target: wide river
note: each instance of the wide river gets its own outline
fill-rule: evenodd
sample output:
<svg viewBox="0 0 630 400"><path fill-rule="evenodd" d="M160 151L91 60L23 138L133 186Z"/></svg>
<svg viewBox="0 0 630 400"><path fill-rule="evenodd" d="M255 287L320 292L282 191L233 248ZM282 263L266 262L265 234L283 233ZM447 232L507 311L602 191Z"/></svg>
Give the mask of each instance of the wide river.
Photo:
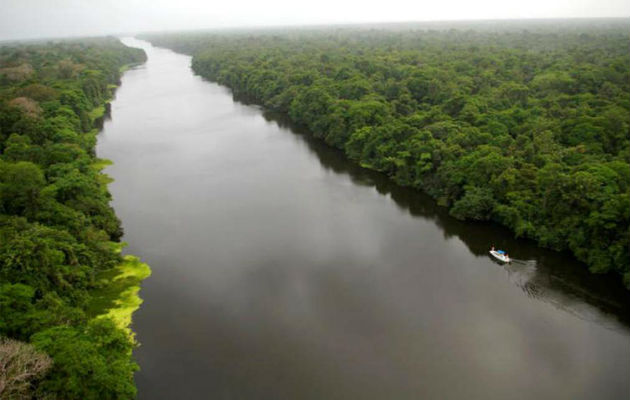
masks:
<svg viewBox="0 0 630 400"><path fill-rule="evenodd" d="M491 224L460 223L421 193L396 186L379 174L361 169L344 159L343 155L254 106L235 100L228 89L195 76L189 68L191 58L128 37L123 43L146 50L149 62L125 73L99 139L97 154L115 162L105 171L116 180L110 187L114 206L123 223L128 250L151 265L154 274L142 284L143 305L135 315L133 327L141 344L135 353L141 369L136 376L140 399L625 399L630 398L630 299L616 279L591 275L568 255L543 250ZM503 266L490 258L487 251L492 244L507 249L516 262Z"/></svg>

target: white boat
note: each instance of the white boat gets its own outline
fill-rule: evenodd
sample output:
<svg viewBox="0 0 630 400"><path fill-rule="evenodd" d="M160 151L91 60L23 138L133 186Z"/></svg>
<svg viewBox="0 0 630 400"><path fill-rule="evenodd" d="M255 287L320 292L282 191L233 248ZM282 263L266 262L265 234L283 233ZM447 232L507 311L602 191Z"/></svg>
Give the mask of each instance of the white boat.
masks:
<svg viewBox="0 0 630 400"><path fill-rule="evenodd" d="M500 250L490 250L490 254L500 261L508 263L512 261L511 260L507 254L504 251Z"/></svg>

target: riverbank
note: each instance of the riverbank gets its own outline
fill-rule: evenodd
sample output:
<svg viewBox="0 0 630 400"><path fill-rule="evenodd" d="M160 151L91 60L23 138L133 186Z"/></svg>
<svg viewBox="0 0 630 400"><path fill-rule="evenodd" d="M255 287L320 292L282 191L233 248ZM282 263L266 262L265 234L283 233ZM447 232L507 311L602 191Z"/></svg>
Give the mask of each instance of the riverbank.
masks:
<svg viewBox="0 0 630 400"><path fill-rule="evenodd" d="M491 221L509 228L514 236L535 240L540 247L569 252L594 274L615 274L630 289L630 253L627 246L629 217L627 152L630 147L624 115L628 113L628 80L611 66L612 60L623 57L630 39L621 24L598 23L581 25L580 31L594 35L592 42L582 42L578 33L558 27L556 32L538 31L543 48L554 47L549 54L532 42L523 48L524 33L510 30L503 32L475 31L469 36L460 31L438 31L377 29L366 36L362 29L344 28L331 35L299 29L292 33L255 31L250 34L177 34L148 36L152 42L193 56L191 69L201 76L230 88L236 97L246 96L268 110L286 115L293 123L307 127L311 135L340 150L361 166L384 173L397 184L428 193L456 219L472 221ZM581 67L596 71L597 81L617 89L613 97L599 84L582 82ZM586 52L608 51L600 58L589 60L575 59L575 46ZM492 70L494 79L479 79ZM577 66L567 72L561 64ZM513 69L530 71L526 74L513 73ZM519 54L519 63L514 64L514 54Z"/></svg>
<svg viewBox="0 0 630 400"><path fill-rule="evenodd" d="M121 68L147 61L143 50L127 47L114 37L39 44L21 44L0 48L0 223L0 335L31 344L40 353L45 353L52 361L45 370L32 375L21 398L60 398L71 400L94 398L133 399L136 394L134 373L138 368L132 353L137 344L130 329L132 315L142 301L138 296L140 282L150 274L149 267L133 256L121 256L122 225L111 205L112 198L108 186L113 180L101 171L110 162L96 157L97 136L108 110L114 91L120 83Z"/></svg>
<svg viewBox="0 0 630 400"><path fill-rule="evenodd" d="M97 155L115 162L106 170L115 180L110 186L114 207L124 223L128 253L142 254L155 273L141 285L144 303L133 316L133 328L141 345L133 353L141 369L135 376L139 400L209 397L319 399L323 398L400 399L433 398L569 398L577 400L621 398L627 389L628 361L628 297L620 282L593 275L567 255L542 249L529 241L517 240L505 229L489 223L472 224L456 220L423 193L396 185L384 175L358 167L339 151L285 123L235 99L229 89L192 74L189 57L130 38L123 43L145 49L150 58L145 66L126 72L97 146ZM488 244L493 241L522 262L499 266L488 257ZM577 387L565 384L569 378L586 382Z"/></svg>
<svg viewBox="0 0 630 400"><path fill-rule="evenodd" d="M103 125L104 119L109 113L111 102L114 98L116 91L119 87L121 83L119 79L116 83L107 85L107 89L109 94L103 101L103 103L98 105L88 112L87 114L94 128L88 134L97 135L101 130ZM127 71L135 66L142 65L142 63L128 63L118 68L118 73L122 76Z"/></svg>
<svg viewBox="0 0 630 400"><path fill-rule="evenodd" d="M136 344L134 332L130 328L132 321L132 314L139 308L143 301L139 294L141 282L151 275L151 268L145 263L141 262L139 257L131 255L124 255L121 263L115 267L98 273L96 279L98 289L92 293L92 298L87 308L88 314L93 318L107 318L113 320L117 327L126 331L131 341ZM112 246L118 254L127 245L124 243L111 243Z"/></svg>
<svg viewBox="0 0 630 400"><path fill-rule="evenodd" d="M140 258L134 255L122 255L122 250L128 245L123 242L110 242L110 248L117 254L121 255L122 259L121 263L112 268L98 272L95 279L97 289L93 291L91 300L87 307L88 314L93 318L107 318L112 320L117 327L127 332L130 342L136 346L135 333L131 330L132 314L139 308L143 301L139 295L141 282L151 275L151 268L145 263L141 262ZM103 119L109 111L110 105L115 96L115 92L120 85L120 81L115 84L108 85L111 94L104 103L94 108L89 114L92 124L97 126L87 134L94 135L97 141L103 125ZM113 164L110 160L96 158L91 167L98 172L98 183L103 186L105 191L109 191L108 186L114 180L102 170ZM131 63L120 66L119 71L121 75L140 63Z"/></svg>

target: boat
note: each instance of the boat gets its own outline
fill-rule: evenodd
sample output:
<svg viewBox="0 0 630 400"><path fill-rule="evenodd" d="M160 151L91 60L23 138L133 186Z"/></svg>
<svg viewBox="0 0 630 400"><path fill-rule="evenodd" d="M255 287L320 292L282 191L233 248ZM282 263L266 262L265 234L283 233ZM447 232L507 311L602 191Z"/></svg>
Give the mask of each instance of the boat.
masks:
<svg viewBox="0 0 630 400"><path fill-rule="evenodd" d="M511 260L507 254L502 250L490 250L490 254L500 261L508 263L512 261Z"/></svg>

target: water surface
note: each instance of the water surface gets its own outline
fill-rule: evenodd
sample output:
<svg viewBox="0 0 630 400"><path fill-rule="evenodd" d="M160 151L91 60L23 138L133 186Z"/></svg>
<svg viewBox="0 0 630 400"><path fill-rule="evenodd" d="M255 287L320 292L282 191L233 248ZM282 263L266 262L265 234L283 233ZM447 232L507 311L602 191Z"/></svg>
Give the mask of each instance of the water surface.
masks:
<svg viewBox="0 0 630 400"><path fill-rule="evenodd" d="M135 353L142 370L136 375L140 399L622 399L630 397L630 361L629 298L616 279L592 276L568 255L539 249L529 242L511 239L511 233L492 225L462 223L451 218L430 199L415 191L398 187L379 174L364 170L346 161L339 152L313 140L260 109L234 100L228 90L191 74L190 58L129 38L124 43L147 50L148 63L125 73L99 140L98 155L115 161L106 171L116 180L110 187L131 253L139 255L152 266L153 276L144 282L141 294L145 302L134 318L134 328L142 345ZM486 252L492 243L507 250L518 261L507 266L492 261Z"/></svg>

